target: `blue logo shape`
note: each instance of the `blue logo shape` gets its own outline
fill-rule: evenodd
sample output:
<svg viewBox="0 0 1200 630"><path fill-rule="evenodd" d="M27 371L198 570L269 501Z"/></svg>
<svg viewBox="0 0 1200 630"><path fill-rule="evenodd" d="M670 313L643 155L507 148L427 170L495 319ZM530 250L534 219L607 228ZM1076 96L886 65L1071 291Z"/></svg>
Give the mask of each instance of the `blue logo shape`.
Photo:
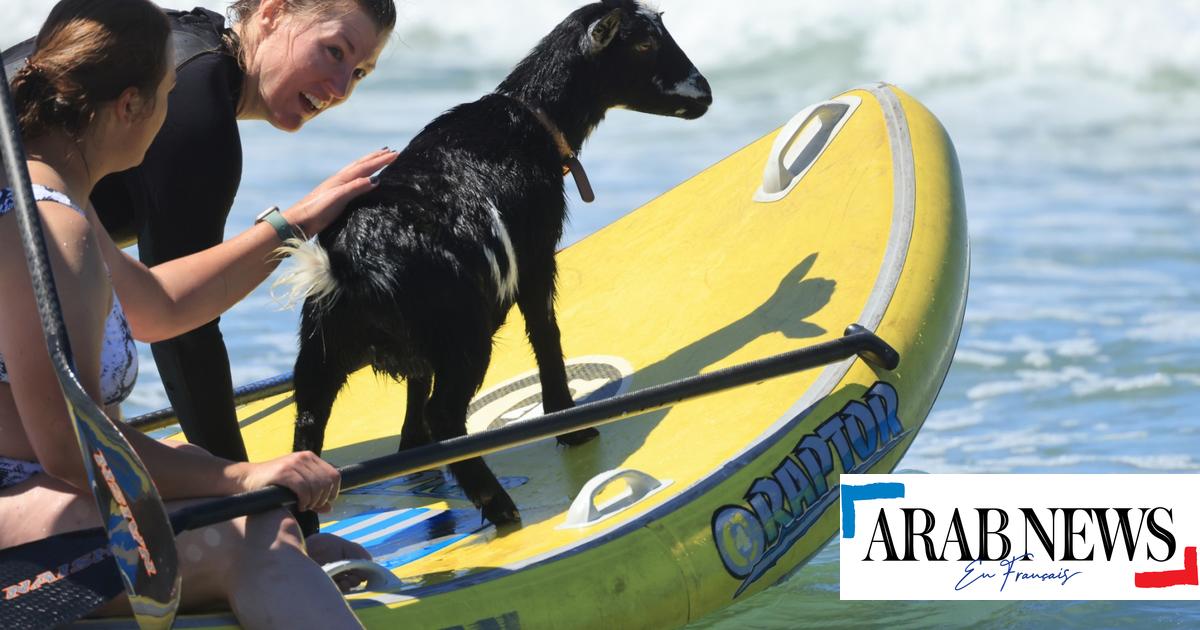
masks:
<svg viewBox="0 0 1200 630"><path fill-rule="evenodd" d="M860 501L880 499L905 498L905 487L903 483L875 483L862 486L853 486L841 485L842 528L844 539L850 539L855 537L855 502Z"/></svg>
<svg viewBox="0 0 1200 630"><path fill-rule="evenodd" d="M910 435L897 414L900 407L899 394L892 385L879 380L857 400L851 400L805 435L765 474L751 481L740 503L723 505L712 516L712 536L716 550L730 576L742 582L734 594L735 599L770 570L816 525L839 498L839 474L834 467L839 461L845 474L863 474L875 467ZM786 430L790 431L807 417L807 410L792 418Z"/></svg>
<svg viewBox="0 0 1200 630"><path fill-rule="evenodd" d="M768 545L764 528L754 513L741 506L726 506L715 514L712 527L719 554L727 570L735 577L744 578L752 573L756 564L762 557Z"/></svg>

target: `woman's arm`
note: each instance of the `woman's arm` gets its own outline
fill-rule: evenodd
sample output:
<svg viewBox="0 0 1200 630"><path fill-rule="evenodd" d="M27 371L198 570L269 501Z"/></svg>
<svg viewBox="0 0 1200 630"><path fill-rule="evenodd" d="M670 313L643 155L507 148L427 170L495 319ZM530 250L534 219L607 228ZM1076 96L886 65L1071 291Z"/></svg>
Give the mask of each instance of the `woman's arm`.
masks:
<svg viewBox="0 0 1200 630"><path fill-rule="evenodd" d="M0 296L0 352L3 356L12 393L29 448L48 473L86 490L88 483L55 369L51 362L17 228L16 216L0 217ZM100 354L106 312L102 309L111 297L97 245L86 220L72 209L53 202L39 202L39 207L49 256L80 382L93 399L98 399ZM10 453L21 452L16 437L4 438Z"/></svg>
<svg viewBox="0 0 1200 630"><path fill-rule="evenodd" d="M45 341L30 278L27 271L14 216L0 230L0 294L6 297L0 305L0 353L4 358L14 399L26 438L36 458L47 473L85 491L89 485L72 424ZM78 377L93 400L100 400L100 366L105 324L113 295L96 237L87 220L68 207L52 202L39 202L48 251ZM140 434L134 436L127 432L165 498L178 498L240 492L239 475L245 474L226 461L211 457L182 457L171 448Z"/></svg>
<svg viewBox="0 0 1200 630"><path fill-rule="evenodd" d="M198 253L149 268L120 250L105 233L93 212L92 220L102 241L102 250L112 272L113 281L136 339L147 342L169 339L211 321L244 297L262 282L279 263L271 255L281 243L274 229L265 224L256 225L230 240ZM366 177L395 160L394 152L381 150L370 154L350 165L325 182L304 199L284 212L285 219L309 235L314 235L331 223L349 200L375 187Z"/></svg>
<svg viewBox="0 0 1200 630"><path fill-rule="evenodd" d="M46 473L86 492L89 485L72 424L45 341L14 217L0 218L0 318L0 347L24 436L1 436L10 446L23 437ZM339 476L334 468L312 453L295 453L259 464L235 463L203 453L172 448L124 425L117 423L146 465L163 499L227 495L272 485L286 486L298 495L301 509L327 510L339 489ZM97 238L87 221L70 208L51 202L39 202L48 251L79 380L93 400L100 400L100 360L106 317L111 307L112 290L106 276Z"/></svg>
<svg viewBox="0 0 1200 630"><path fill-rule="evenodd" d="M297 494L299 509L328 512L340 489L340 476L332 466L310 451L293 453L261 463L235 462L216 457L200 449L179 449L154 439L123 423L115 423L143 460L164 500L230 495L274 485L287 487Z"/></svg>

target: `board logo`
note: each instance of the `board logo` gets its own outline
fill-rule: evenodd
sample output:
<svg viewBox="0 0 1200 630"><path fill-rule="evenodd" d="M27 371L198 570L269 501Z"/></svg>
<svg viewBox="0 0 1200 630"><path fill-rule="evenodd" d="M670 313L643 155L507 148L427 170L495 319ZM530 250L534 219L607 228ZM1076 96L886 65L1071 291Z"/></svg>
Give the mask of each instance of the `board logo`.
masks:
<svg viewBox="0 0 1200 630"><path fill-rule="evenodd" d="M898 414L899 402L897 390L886 382L877 382L859 399L848 402L842 409L819 424L815 432L804 436L774 468L771 474L754 480L743 495L743 503L723 506L712 514L712 532L717 551L728 573L742 582L734 594L735 598L764 574L806 533L838 498L836 466L842 473L866 472L897 446L906 434Z"/></svg>
<svg viewBox="0 0 1200 630"><path fill-rule="evenodd" d="M544 414L540 379L536 370L532 370L484 391L475 398L467 410L467 433L472 433L499 428L538 417ZM629 379L633 371L629 362L615 356L587 356L569 359L566 363L566 373L572 396L577 404L608 398L625 392L629 386Z"/></svg>

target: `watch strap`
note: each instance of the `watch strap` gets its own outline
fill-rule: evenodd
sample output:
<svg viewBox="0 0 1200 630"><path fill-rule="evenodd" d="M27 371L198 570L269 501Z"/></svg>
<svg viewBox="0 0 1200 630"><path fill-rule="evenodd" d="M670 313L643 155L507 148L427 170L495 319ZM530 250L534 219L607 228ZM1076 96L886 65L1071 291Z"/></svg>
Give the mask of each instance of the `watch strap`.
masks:
<svg viewBox="0 0 1200 630"><path fill-rule="evenodd" d="M264 211L257 219L255 223L265 222L273 227L281 241L286 241L293 238L304 240L303 234L283 217L279 208L275 206Z"/></svg>

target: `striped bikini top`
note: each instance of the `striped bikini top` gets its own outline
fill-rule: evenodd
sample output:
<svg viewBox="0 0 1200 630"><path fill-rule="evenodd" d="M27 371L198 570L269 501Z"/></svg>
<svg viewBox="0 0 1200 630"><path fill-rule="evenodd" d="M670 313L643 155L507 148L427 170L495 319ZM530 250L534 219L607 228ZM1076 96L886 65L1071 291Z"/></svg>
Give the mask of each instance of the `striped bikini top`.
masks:
<svg viewBox="0 0 1200 630"><path fill-rule="evenodd" d="M101 356L101 390L105 405L113 405L124 401L132 391L138 372L138 357L131 331L118 299L114 292L112 307L105 324L104 344ZM32 186L35 201L51 201L70 207L86 217L84 210L60 192L35 184ZM0 189L0 218L14 209L15 203L11 189ZM0 382L8 382L8 373L2 356L0 356Z"/></svg>

